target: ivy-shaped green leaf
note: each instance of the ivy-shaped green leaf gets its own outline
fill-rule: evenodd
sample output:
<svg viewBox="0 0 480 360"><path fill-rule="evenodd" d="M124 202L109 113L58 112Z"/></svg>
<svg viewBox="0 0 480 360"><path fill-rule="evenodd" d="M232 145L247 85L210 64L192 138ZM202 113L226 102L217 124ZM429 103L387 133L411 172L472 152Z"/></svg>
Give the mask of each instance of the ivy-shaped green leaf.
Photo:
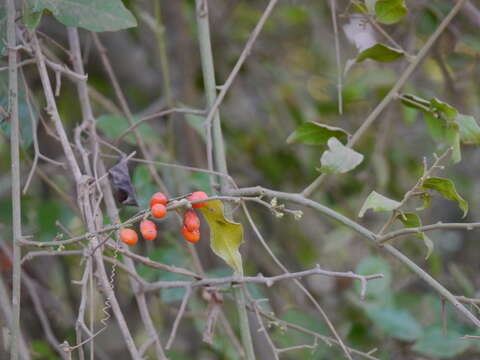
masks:
<svg viewBox="0 0 480 360"><path fill-rule="evenodd" d="M433 190L437 192L442 196L447 199L456 201L459 207L463 212L463 217L467 216L468 210L468 204L458 193L452 180L445 178L432 177L425 180L422 184L422 189L429 189Z"/></svg>
<svg viewBox="0 0 480 360"><path fill-rule="evenodd" d="M401 221L403 225L407 228L413 228L422 226L421 220L417 214L413 213L401 213L395 218L400 221ZM432 240L425 234L421 232L414 234L419 238L423 240L425 245L427 249L427 253L424 259L428 259L432 252L434 247Z"/></svg>
<svg viewBox="0 0 480 360"><path fill-rule="evenodd" d="M27 0L32 13L41 12L46 9L49 10L58 21L67 26L84 28L88 30L97 32L108 31L115 31L132 27L136 27L137 23L135 18L130 11L126 9L121 0Z"/></svg>
<svg viewBox="0 0 480 360"><path fill-rule="evenodd" d="M382 44L378 43L362 51L357 55L356 60L357 63L361 62L367 59L371 59L380 62L390 62L395 60L404 55L404 51Z"/></svg>
<svg viewBox="0 0 480 360"><path fill-rule="evenodd" d="M222 202L218 200L207 201L204 206L199 208L210 228L210 245L215 254L221 258L239 275L243 275L243 270L241 254L238 249L243 241L243 228L241 224L233 222L225 218L223 206Z"/></svg>
<svg viewBox="0 0 480 360"><path fill-rule="evenodd" d="M331 137L327 143L329 149L324 152L321 157L321 168L318 170L324 173L341 174L348 172L358 166L363 160L363 155L344 145L340 141L334 137Z"/></svg>
<svg viewBox="0 0 480 360"><path fill-rule="evenodd" d="M326 145L327 141L332 137L342 140L346 140L349 135L346 131L338 127L335 127L315 122L310 121L302 123L287 139L288 144L299 142L304 143L310 145Z"/></svg>
<svg viewBox="0 0 480 360"><path fill-rule="evenodd" d="M367 198L364 203L358 215L361 218L369 208L375 212L386 211L392 211L398 208L401 204L400 202L390 199L374 191L372 191Z"/></svg>
<svg viewBox="0 0 480 360"><path fill-rule="evenodd" d="M393 24L401 20L403 16L407 13L407 8L404 0L378 0L375 4L375 10L376 20L381 23L386 24Z"/></svg>

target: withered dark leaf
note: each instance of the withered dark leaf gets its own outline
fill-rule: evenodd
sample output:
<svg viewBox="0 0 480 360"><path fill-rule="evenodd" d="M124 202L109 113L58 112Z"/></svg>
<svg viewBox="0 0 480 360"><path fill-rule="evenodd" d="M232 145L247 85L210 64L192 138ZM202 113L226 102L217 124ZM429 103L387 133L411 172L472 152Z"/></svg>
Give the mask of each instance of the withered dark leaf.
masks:
<svg viewBox="0 0 480 360"><path fill-rule="evenodd" d="M114 194L118 202L123 205L127 205L138 206L138 203L136 199L135 194L129 173L128 168L128 158L123 156L120 161L108 171L113 188Z"/></svg>

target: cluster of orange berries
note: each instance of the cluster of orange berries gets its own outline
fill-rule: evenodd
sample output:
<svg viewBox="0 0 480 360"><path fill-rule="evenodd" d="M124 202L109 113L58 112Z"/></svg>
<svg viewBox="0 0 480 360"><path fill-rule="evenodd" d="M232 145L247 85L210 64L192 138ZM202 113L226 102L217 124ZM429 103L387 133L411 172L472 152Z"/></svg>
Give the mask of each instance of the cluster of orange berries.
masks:
<svg viewBox="0 0 480 360"><path fill-rule="evenodd" d="M183 237L188 241L192 243L198 242L200 238L200 220L194 209L189 209L184 213L183 220L183 224L181 230ZM165 217L167 213L167 209L166 207L168 200L166 196L160 192L153 194L150 200L150 213L153 218L160 219ZM140 233L145 240L154 240L157 236L157 228L156 223L147 219L145 219L140 222ZM134 230L125 228L120 231L119 237L121 241L128 245L135 245L138 241L138 233ZM205 203L200 201L209 197L207 194L201 191L197 191L190 194L187 198L190 202L196 202L190 205L194 208L204 207Z"/></svg>

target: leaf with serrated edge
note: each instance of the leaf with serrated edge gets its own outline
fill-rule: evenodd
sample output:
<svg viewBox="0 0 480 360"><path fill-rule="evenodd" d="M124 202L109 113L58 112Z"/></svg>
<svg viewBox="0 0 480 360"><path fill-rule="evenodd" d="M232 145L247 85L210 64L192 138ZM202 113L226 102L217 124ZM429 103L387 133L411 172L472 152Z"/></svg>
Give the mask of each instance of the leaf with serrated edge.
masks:
<svg viewBox="0 0 480 360"><path fill-rule="evenodd" d="M363 155L344 145L340 141L334 137L331 137L327 143L329 149L324 152L321 157L321 167L319 170L324 173L341 174L348 172L358 166L363 160Z"/></svg>
<svg viewBox="0 0 480 360"><path fill-rule="evenodd" d="M392 211L398 208L402 204L394 200L388 198L374 191L372 191L367 198L364 203L358 215L361 218L369 208L375 212L386 211Z"/></svg>
<svg viewBox="0 0 480 360"><path fill-rule="evenodd" d="M442 196L447 199L456 201L459 207L463 212L463 217L467 216L468 210L468 204L458 193L452 180L445 178L432 177L427 179L421 184L424 189L429 189L433 190L437 192Z"/></svg>
<svg viewBox="0 0 480 360"><path fill-rule="evenodd" d="M205 205L199 208L210 228L210 245L215 254L221 258L239 275L243 275L242 257L239 251L239 247L243 241L243 226L239 223L233 222L225 218L224 214L223 203L219 200L213 200L205 203Z"/></svg>
<svg viewBox="0 0 480 360"><path fill-rule="evenodd" d="M397 216L396 219L401 221L403 225L407 228L413 228L422 226L421 220L417 214L413 213L402 213ZM432 240L425 234L421 232L419 232L414 235L416 236L424 241L424 243L427 249L427 253L424 260L428 259L432 252L434 247Z"/></svg>

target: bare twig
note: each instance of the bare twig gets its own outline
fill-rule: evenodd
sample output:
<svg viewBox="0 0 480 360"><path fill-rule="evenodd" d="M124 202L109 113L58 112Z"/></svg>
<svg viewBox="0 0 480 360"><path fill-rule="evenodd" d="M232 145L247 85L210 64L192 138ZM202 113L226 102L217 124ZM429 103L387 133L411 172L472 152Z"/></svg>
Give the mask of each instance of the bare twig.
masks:
<svg viewBox="0 0 480 360"><path fill-rule="evenodd" d="M114 89L114 91L123 113L127 119L131 127L135 122L127 101L112 67L107 55L106 50L103 46L98 35L92 32L91 34L105 70ZM136 142L140 148L143 156L150 161L151 157L144 140L135 127L133 130ZM162 191L166 193L167 189L154 167L152 164L146 164L149 172L157 185Z"/></svg>
<svg viewBox="0 0 480 360"><path fill-rule="evenodd" d="M337 87L338 107L338 111L340 115L343 113L342 88L342 77L343 71L342 71L340 51L339 38L337 21L336 8L335 3L336 5L336 0L330 0L330 6L332 22L334 33L335 50L337 71Z"/></svg>
<svg viewBox="0 0 480 360"><path fill-rule="evenodd" d="M362 288L366 287L367 281L382 278L384 274L376 274L365 276L353 273L354 272L335 272L321 269L318 265L315 268L308 270L297 272L290 272L275 276L265 277L261 274L253 277L251 276L240 276L236 275L227 277L217 278L206 278L194 281L160 281L153 283L147 284L145 290L148 291L153 291L166 288L189 287L215 286L225 284L233 284L252 283L263 284L269 287L279 281L294 279L315 275L319 275L337 278L349 278L359 280L362 284Z"/></svg>
<svg viewBox="0 0 480 360"><path fill-rule="evenodd" d="M52 251L46 250L44 251L31 251L29 252L22 258L21 263L22 264L33 259L34 258L38 257L53 256L72 256L83 255L85 251L79 250L72 250L56 251Z"/></svg>
<svg viewBox="0 0 480 360"><path fill-rule="evenodd" d="M465 230L469 231L480 228L480 222L468 223L447 223L437 222L439 223L416 227L400 229L386 234L378 238L378 243L383 244L395 238L402 236L419 233L426 232L434 230L442 229L461 230Z"/></svg>
<svg viewBox="0 0 480 360"><path fill-rule="evenodd" d="M254 187L235 190L231 190L226 194L237 196L253 196L264 195L293 202L313 209L343 224L362 236L374 245L378 246L378 236L361 225L350 219L327 207L307 198L300 194L288 193L271 190L258 186ZM401 252L393 246L386 244L382 248L396 258L431 286L442 296L446 299L469 320L478 327L480 327L480 320L471 313L466 307L461 304L453 294L425 271L417 265ZM409 229L401 229L404 231Z"/></svg>
<svg viewBox="0 0 480 360"><path fill-rule="evenodd" d="M209 112L205 120L205 124L207 127L207 133L213 123L214 132L221 132L220 123L213 120L217 117L217 112L219 107L233 83L240 70L251 51L263 27L278 1L279 0L270 0L268 4L254 29L250 35L245 46L236 63L222 87L220 92L216 98L214 103L209 107ZM223 154L223 160L221 155L217 157L216 162L220 161L221 163L217 165L219 171L225 172L227 171L222 171L222 167L226 169L226 162L224 152ZM212 148L212 144L210 141L210 147L207 151L211 159ZM221 146L217 146L216 151L222 152ZM201 5L205 1L196 1ZM206 8L206 6L202 8L201 9ZM219 125L215 125L216 122Z"/></svg>
<svg viewBox="0 0 480 360"><path fill-rule="evenodd" d="M10 298L10 294L6 286L2 277L0 277L0 310L3 315L3 319L5 319L7 327L11 329L12 327L12 310ZM19 352L21 360L30 360L30 355L27 348L24 338L20 331L19 342Z"/></svg>
<svg viewBox="0 0 480 360"><path fill-rule="evenodd" d="M339 341L334 338L319 334L315 332L293 323L279 319L269 312L267 312L262 309L253 301L248 308L256 308L260 315L265 318L271 321L271 324L291 329L311 336L315 339L317 339L329 345L333 343L334 344L339 345ZM347 347L348 351L352 354L366 359L373 360L378 360L378 358L371 356L370 353L365 353L349 347Z"/></svg>
<svg viewBox="0 0 480 360"><path fill-rule="evenodd" d="M191 295L192 289L192 287L186 287L186 291L184 295L182 300L181 305L178 311L168 340L165 348L168 350L170 349L172 345L175 338L178 327L181 319L186 309L186 306Z"/></svg>
<svg viewBox="0 0 480 360"><path fill-rule="evenodd" d="M14 0L7 0L6 4L7 16L7 39L9 75L8 94L8 112L11 129L10 131L11 151L11 179L12 185L11 190L13 241L13 259L12 284L13 288L12 295L12 321L11 328L12 332L11 353L11 360L18 360L20 355L20 340L21 336L20 323L21 275L21 248L18 241L22 239L21 208L21 200L20 157L19 153L20 143L20 137L18 107L18 74L16 45L15 22L16 12Z"/></svg>
<svg viewBox="0 0 480 360"><path fill-rule="evenodd" d="M153 114L147 115L143 117L136 121L125 130L115 139L113 143L117 144L127 135L139 126L145 122L176 113L202 115L206 114L204 110L191 109L177 108L170 108L172 109L167 109Z"/></svg>
<svg viewBox="0 0 480 360"><path fill-rule="evenodd" d="M416 183L410 190L406 192L397 209L394 210L386 222L382 227L378 234L380 236L386 231L395 220L400 210L407 202L421 187L424 181L434 173L437 169L444 169L440 165L443 160L449 155L453 148L449 148L440 156L435 156L436 159L430 168L426 168L426 159L424 159L425 165L424 172Z"/></svg>
<svg viewBox="0 0 480 360"><path fill-rule="evenodd" d="M388 93L369 115L349 140L348 145L349 147L353 147L366 131L373 123L392 100L394 100L400 90L428 53L433 45L450 23L461 8L465 1L466 0L459 0L430 37L420 50L413 61L411 62ZM305 197L309 197L321 184L325 178L325 174L322 174L301 192Z"/></svg>
<svg viewBox="0 0 480 360"><path fill-rule="evenodd" d="M346 346L342 340L334 326L330 320L327 314L313 296L303 285L298 279L294 279L295 284L306 296L319 312L323 318L333 335L337 340L343 352L347 358L351 360L351 356ZM266 242L252 218L250 213L247 208L243 202L242 206L245 214L250 225L254 231L257 237L264 248L280 269L287 274L289 273L288 269L285 267L275 255Z"/></svg>

